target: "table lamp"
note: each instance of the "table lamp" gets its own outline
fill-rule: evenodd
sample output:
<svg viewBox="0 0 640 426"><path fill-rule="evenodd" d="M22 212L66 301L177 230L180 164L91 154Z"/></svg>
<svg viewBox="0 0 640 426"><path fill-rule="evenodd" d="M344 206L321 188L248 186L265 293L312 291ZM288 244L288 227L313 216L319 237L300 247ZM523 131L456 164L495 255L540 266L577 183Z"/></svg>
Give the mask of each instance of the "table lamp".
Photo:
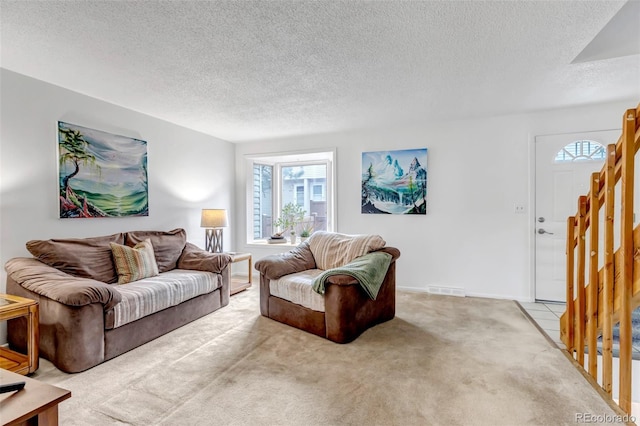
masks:
<svg viewBox="0 0 640 426"><path fill-rule="evenodd" d="M223 244L223 232L222 228L228 226L227 213L226 209L203 209L201 219L201 227L206 228L205 247L206 250L211 252L218 253L222 252Z"/></svg>

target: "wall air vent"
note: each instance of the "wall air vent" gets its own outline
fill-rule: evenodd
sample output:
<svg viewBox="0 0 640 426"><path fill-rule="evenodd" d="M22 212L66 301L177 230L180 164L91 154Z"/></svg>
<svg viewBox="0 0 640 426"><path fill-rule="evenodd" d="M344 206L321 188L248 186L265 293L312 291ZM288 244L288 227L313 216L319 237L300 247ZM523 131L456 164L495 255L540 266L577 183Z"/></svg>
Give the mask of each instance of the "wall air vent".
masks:
<svg viewBox="0 0 640 426"><path fill-rule="evenodd" d="M433 294L445 295L450 296L465 297L465 292L464 288L447 287L435 286L428 286L427 291L428 293Z"/></svg>

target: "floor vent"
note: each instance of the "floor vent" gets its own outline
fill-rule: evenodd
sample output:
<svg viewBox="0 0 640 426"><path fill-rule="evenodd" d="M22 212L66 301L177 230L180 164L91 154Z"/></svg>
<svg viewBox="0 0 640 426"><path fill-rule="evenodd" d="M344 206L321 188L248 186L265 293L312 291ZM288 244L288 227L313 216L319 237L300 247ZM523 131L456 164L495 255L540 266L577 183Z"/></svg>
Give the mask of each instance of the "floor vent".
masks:
<svg viewBox="0 0 640 426"><path fill-rule="evenodd" d="M443 287L433 286L428 286L427 291L432 294L446 295L450 296L465 297L465 293L464 288Z"/></svg>

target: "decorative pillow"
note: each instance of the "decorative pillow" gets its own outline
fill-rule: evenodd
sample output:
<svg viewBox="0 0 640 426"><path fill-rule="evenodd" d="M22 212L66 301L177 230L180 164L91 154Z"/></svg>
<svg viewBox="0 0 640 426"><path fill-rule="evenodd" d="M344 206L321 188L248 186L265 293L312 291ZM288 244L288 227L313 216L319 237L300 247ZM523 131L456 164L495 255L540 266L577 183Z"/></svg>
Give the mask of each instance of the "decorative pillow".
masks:
<svg viewBox="0 0 640 426"><path fill-rule="evenodd" d="M333 233L322 231L317 231L310 236L309 245L318 269L326 270L343 266L354 259L370 252L383 248L387 243L378 235L352 235Z"/></svg>
<svg viewBox="0 0 640 426"><path fill-rule="evenodd" d="M159 274L153 247L151 241L148 239L137 244L133 248L128 246L112 243L110 244L118 275L118 284L125 284L145 278L155 276Z"/></svg>
<svg viewBox="0 0 640 426"><path fill-rule="evenodd" d="M113 235L85 238L34 240L27 242L26 247L33 256L42 262L61 271L76 277L88 278L107 283L114 283L118 280L111 252L110 243L124 244L125 238L123 233L113 234Z"/></svg>
<svg viewBox="0 0 640 426"><path fill-rule="evenodd" d="M139 243L148 239L151 240L159 272L162 273L176 268L176 264L186 245L186 231L181 228L168 231L134 231L126 233L125 240L126 245L132 247Z"/></svg>

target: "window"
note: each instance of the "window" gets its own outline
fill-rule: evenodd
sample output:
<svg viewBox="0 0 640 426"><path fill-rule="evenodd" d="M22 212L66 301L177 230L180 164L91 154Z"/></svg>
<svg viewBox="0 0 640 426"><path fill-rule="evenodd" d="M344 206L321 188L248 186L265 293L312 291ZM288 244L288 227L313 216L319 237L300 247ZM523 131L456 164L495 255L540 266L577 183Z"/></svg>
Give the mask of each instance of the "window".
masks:
<svg viewBox="0 0 640 426"><path fill-rule="evenodd" d="M273 206L272 186L273 166L264 164L254 164L252 168L253 177L252 182L253 188L252 192L253 198L252 218L253 238L255 239L268 238L271 225L271 218Z"/></svg>
<svg viewBox="0 0 640 426"><path fill-rule="evenodd" d="M304 206L305 197L304 196L304 186L302 185L295 185L295 202L297 205Z"/></svg>
<svg viewBox="0 0 640 426"><path fill-rule="evenodd" d="M334 151L322 152L274 155L270 156L252 156L247 158L251 175L248 186L249 201L247 224L249 228L247 233L249 242L268 239L275 232L289 230L273 229L273 224L280 215L281 208L290 203L300 205L305 212L303 223L297 225L295 230L299 233L303 227L310 227L314 230L328 230L332 232L335 228L333 198Z"/></svg>
<svg viewBox="0 0 640 426"><path fill-rule="evenodd" d="M567 145L558 152L555 157L554 162L559 163L563 162L584 161L599 161L605 159L606 151L604 146L598 142L587 140L578 140Z"/></svg>
<svg viewBox="0 0 640 426"><path fill-rule="evenodd" d="M315 184L313 185L312 194L312 199L315 201L323 201L324 199L324 185L320 184Z"/></svg>

